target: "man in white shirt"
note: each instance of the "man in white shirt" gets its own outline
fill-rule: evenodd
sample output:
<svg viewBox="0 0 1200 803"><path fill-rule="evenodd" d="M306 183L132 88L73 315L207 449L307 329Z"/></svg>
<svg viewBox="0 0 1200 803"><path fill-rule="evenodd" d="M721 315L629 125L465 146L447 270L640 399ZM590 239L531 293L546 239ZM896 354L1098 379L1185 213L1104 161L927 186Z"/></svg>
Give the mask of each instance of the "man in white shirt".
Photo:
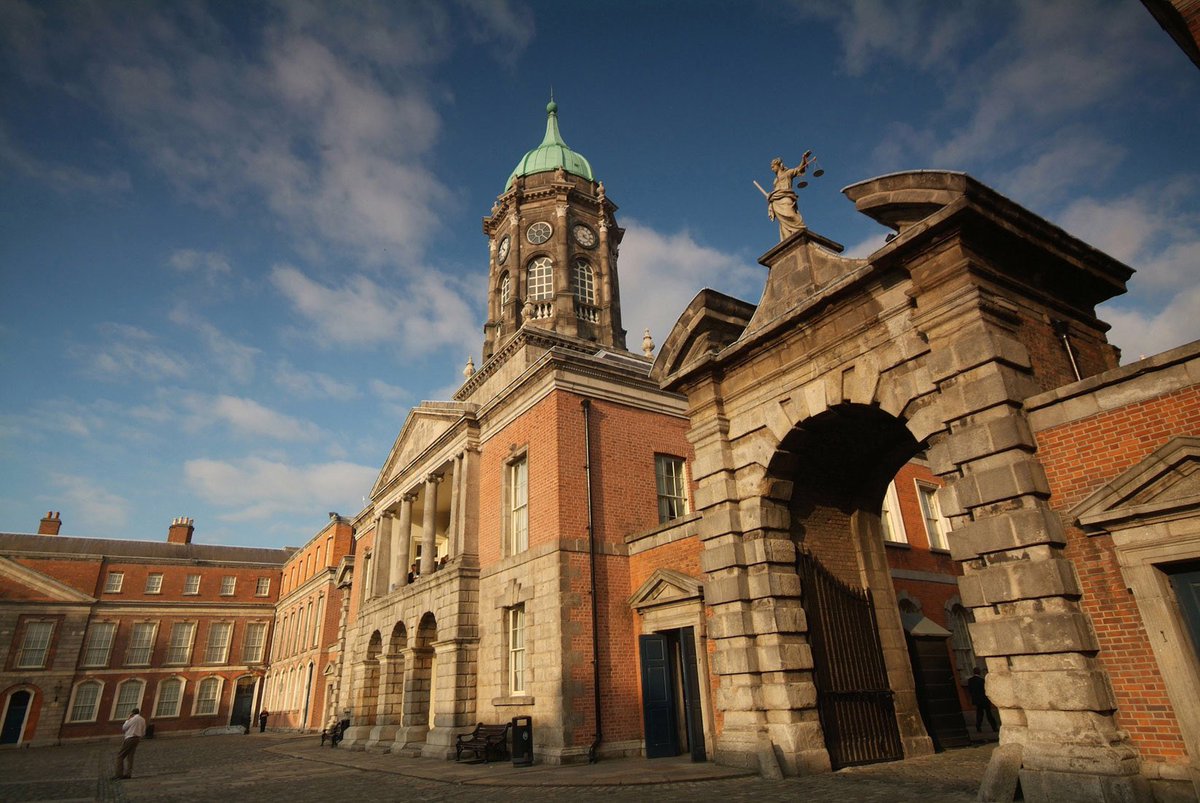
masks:
<svg viewBox="0 0 1200 803"><path fill-rule="evenodd" d="M123 743L116 759L116 773L112 779L128 779L132 777L132 770L135 752L139 742L146 732L146 721L140 714L139 709L134 708L122 726L124 737Z"/></svg>

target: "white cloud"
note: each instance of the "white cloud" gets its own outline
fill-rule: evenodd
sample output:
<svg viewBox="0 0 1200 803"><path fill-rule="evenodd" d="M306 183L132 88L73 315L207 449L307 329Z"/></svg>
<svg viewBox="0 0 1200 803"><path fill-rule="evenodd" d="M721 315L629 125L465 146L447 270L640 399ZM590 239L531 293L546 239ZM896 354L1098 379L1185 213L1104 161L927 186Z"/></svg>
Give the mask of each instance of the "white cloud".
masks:
<svg viewBox="0 0 1200 803"><path fill-rule="evenodd" d="M49 186L58 192L65 193L80 191L103 195L111 193L128 191L132 186L128 173L122 170L92 171L72 165L46 161L37 158L13 142L4 128L0 125L0 164L6 164L17 172Z"/></svg>
<svg viewBox="0 0 1200 803"><path fill-rule="evenodd" d="M226 335L212 324L204 320L181 303L173 309L169 316L171 321L199 334L203 339L213 362L218 372L243 383L249 382L253 377L256 369L256 361L262 350L241 343Z"/></svg>
<svg viewBox="0 0 1200 803"><path fill-rule="evenodd" d="M82 364L82 369L86 374L102 380L117 381L131 378L152 382L186 377L189 372L188 364L183 358L159 346L155 336L143 329L128 324L106 323L98 327L101 342L97 344L75 344L69 347L68 353Z"/></svg>
<svg viewBox="0 0 1200 803"><path fill-rule="evenodd" d="M339 287L330 287L313 280L295 267L280 264L271 273L271 282L313 327L312 335L317 342L341 346L359 346L390 342L408 356L426 354L445 346L453 346L468 354L481 338L476 333L475 314L464 297L468 286L450 276L427 271L391 286L384 286L361 274L351 276Z"/></svg>
<svg viewBox="0 0 1200 803"><path fill-rule="evenodd" d="M707 287L757 303L766 280L766 270L735 256L701 244L687 231L665 234L627 219L625 236L622 242L619 266L623 325L628 331L627 344L632 351L639 353L643 330L649 327L656 346L661 346L678 317L700 289Z"/></svg>
<svg viewBox="0 0 1200 803"><path fill-rule="evenodd" d="M92 478L63 473L51 474L51 482L56 490L52 500L53 509L66 511L63 519L77 522L72 529L84 535L90 532L102 532L121 528L127 525L130 507L128 500L97 485Z"/></svg>
<svg viewBox="0 0 1200 803"><path fill-rule="evenodd" d="M1144 356L1151 356L1200 338L1200 286L1192 286L1176 294L1165 307L1156 312L1149 312L1139 309L1126 307L1119 302L1109 303L1100 313L1100 317L1113 325L1109 335L1110 342L1122 349L1122 364L1134 362Z"/></svg>
<svg viewBox="0 0 1200 803"><path fill-rule="evenodd" d="M226 256L220 252L210 251L200 251L189 249L180 249L173 252L167 260L167 264L175 270L184 273L198 273L208 281L213 282L220 278L228 277L232 272L232 268Z"/></svg>
<svg viewBox="0 0 1200 803"><path fill-rule="evenodd" d="M1068 192L1086 182L1093 184L1111 175L1124 158L1125 154L1123 149L1086 133L1071 136L1059 135L1041 149L1036 157L1024 162L1007 175L1001 186L1004 192L1023 205L1032 206L1061 200Z"/></svg>
<svg viewBox="0 0 1200 803"><path fill-rule="evenodd" d="M190 410L189 426L194 429L221 423L228 425L237 435L263 437L287 442L296 441L311 441L320 437L320 430L316 425L268 408L251 399L224 395L212 397L193 395L185 398L185 404Z"/></svg>
<svg viewBox="0 0 1200 803"><path fill-rule="evenodd" d="M369 384L370 389L373 394L382 400L392 402L402 402L412 400L412 393L408 389L398 386L389 384L378 379L372 379Z"/></svg>
<svg viewBox="0 0 1200 803"><path fill-rule="evenodd" d="M306 398L327 398L343 401L354 399L359 395L357 388L352 383L340 381L324 373L313 371L304 371L296 368L286 361L282 361L277 365L274 375L274 382L295 396Z"/></svg>
<svg viewBox="0 0 1200 803"><path fill-rule="evenodd" d="M224 461L205 459L189 460L184 467L185 481L190 488L211 504L226 511L220 518L226 521L262 520L281 515L290 515L296 510L336 510L344 512L358 512L364 494L368 493L377 475L377 469L343 461L306 465L298 465L255 457L233 461Z"/></svg>

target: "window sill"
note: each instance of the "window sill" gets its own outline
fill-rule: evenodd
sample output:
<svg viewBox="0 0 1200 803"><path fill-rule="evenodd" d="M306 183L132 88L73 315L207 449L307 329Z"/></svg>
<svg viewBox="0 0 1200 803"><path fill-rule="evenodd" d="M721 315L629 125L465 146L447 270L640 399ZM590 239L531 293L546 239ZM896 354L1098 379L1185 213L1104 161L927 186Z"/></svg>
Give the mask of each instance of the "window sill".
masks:
<svg viewBox="0 0 1200 803"><path fill-rule="evenodd" d="M908 542L892 541L884 539L884 543L886 547L908 550L912 548Z"/></svg>
<svg viewBox="0 0 1200 803"><path fill-rule="evenodd" d="M501 707L508 706L525 706L534 704L535 700L533 696L529 695L513 695L493 698L491 702L493 706Z"/></svg>

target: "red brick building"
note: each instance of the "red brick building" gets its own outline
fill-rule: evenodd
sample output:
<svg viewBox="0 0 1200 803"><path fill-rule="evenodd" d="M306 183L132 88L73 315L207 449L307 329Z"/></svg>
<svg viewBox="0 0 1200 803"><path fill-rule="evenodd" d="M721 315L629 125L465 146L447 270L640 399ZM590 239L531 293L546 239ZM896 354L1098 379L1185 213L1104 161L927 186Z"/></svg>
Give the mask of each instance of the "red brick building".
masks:
<svg viewBox="0 0 1200 803"><path fill-rule="evenodd" d="M269 712L268 728L308 730L320 729L336 711L336 692L342 647L340 637L348 591L338 585L338 569L354 548L353 529L348 520L333 512L327 526L303 546L292 553L282 568L280 595L275 613L270 662L262 708Z"/></svg>
<svg viewBox="0 0 1200 803"><path fill-rule="evenodd" d="M139 707L157 732L196 732L215 727L248 724L257 710L279 590L280 568L289 556L288 550L216 546L192 543L193 521L179 518L170 525L166 542L82 538L59 535L62 522L56 512L43 519L38 535L0 534L0 708L4 745L34 745L113 735L132 707Z"/></svg>

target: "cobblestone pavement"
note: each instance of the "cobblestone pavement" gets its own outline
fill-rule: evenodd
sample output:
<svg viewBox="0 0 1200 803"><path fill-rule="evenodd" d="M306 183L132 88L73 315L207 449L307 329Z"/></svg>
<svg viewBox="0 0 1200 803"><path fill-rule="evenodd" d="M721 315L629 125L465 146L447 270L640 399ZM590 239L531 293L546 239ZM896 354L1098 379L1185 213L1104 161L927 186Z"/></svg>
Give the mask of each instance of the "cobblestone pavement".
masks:
<svg viewBox="0 0 1200 803"><path fill-rule="evenodd" d="M458 801L485 798L496 801L567 800L576 803L631 800L676 803L717 800L727 803L798 801L961 803L974 800L992 745L978 746L900 762L847 769L837 773L769 781L755 776L645 784L646 777L696 777L684 758L675 770L668 764L631 759L585 767L519 769L496 764L474 768L440 762L316 748L316 737L269 733L249 736L221 736L146 740L139 746L133 780L109 781L117 741L0 752L0 801L72 801L185 802L253 800L257 803L366 799L420 801Z"/></svg>

